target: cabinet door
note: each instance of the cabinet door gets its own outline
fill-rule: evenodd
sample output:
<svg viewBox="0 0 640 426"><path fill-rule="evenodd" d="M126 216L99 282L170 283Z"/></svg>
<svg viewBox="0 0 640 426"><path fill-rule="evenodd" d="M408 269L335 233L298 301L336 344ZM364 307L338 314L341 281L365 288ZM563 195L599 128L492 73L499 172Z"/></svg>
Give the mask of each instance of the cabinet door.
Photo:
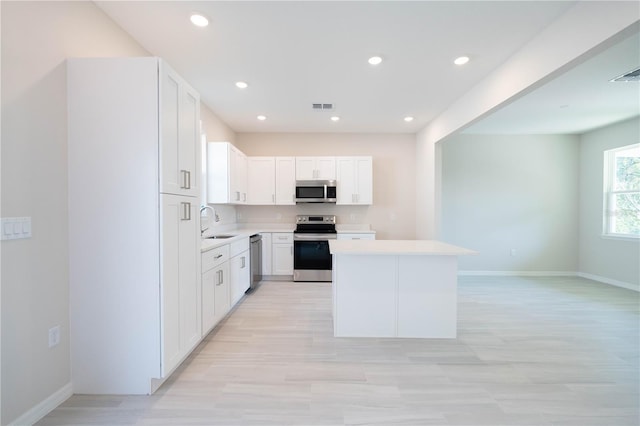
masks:
<svg viewBox="0 0 640 426"><path fill-rule="evenodd" d="M373 204L373 186L372 163L372 157L359 157L355 159L355 179L357 184L356 199L356 203L362 205L369 205Z"/></svg>
<svg viewBox="0 0 640 426"><path fill-rule="evenodd" d="M336 162L337 164L337 179L338 183L337 188L337 199L336 204L355 204L357 188L356 181L356 174L355 170L356 164L355 160L351 157L339 157Z"/></svg>
<svg viewBox="0 0 640 426"><path fill-rule="evenodd" d="M230 306L233 306L241 299L245 292L249 288L251 279L250 272L249 252L248 250L234 257L230 261L230 281L231 287L230 302Z"/></svg>
<svg viewBox="0 0 640 426"><path fill-rule="evenodd" d="M183 195L198 196L198 171L199 147L200 142L199 137L200 102L198 93L189 87L187 83L164 62L159 61L160 123L160 156L161 192Z"/></svg>
<svg viewBox="0 0 640 426"><path fill-rule="evenodd" d="M162 376L166 377L177 365L181 358L180 343L180 239L180 225L183 215L183 208L180 203L180 196L162 195L161 200L162 205L161 212L162 230L161 234L162 252L162 281L161 286L162 290L161 329Z"/></svg>
<svg viewBox="0 0 640 426"><path fill-rule="evenodd" d="M293 243L286 243L284 244L273 244L272 249L272 260L273 264L272 269L272 275L293 275Z"/></svg>
<svg viewBox="0 0 640 426"><path fill-rule="evenodd" d="M280 205L295 205L295 188L296 172L295 157L275 157L275 204Z"/></svg>
<svg viewBox="0 0 640 426"><path fill-rule="evenodd" d="M336 180L336 161L335 157L317 157L316 160L316 178L326 180Z"/></svg>
<svg viewBox="0 0 640 426"><path fill-rule="evenodd" d="M338 157L337 162L337 178L338 182L337 193L337 204L350 205L368 205L372 204L372 157Z"/></svg>
<svg viewBox="0 0 640 426"><path fill-rule="evenodd" d="M295 166L296 180L310 180L315 179L316 162L314 157L296 157L295 161L296 165Z"/></svg>
<svg viewBox="0 0 640 426"><path fill-rule="evenodd" d="M193 198L166 194L161 194L161 207L162 230L161 234L162 250L162 310L161 314L162 334L162 366L163 376L171 372L182 358L199 342L201 335L201 326L200 285L197 260L199 243L197 235L196 216L198 210Z"/></svg>
<svg viewBox="0 0 640 426"><path fill-rule="evenodd" d="M201 292L199 266L197 261L200 254L200 238L197 220L199 213L199 207L195 198L189 197L180 197L180 203L182 216L179 225L179 244L180 308L180 329L181 351L183 356L190 352L200 340L201 334Z"/></svg>
<svg viewBox="0 0 640 426"><path fill-rule="evenodd" d="M229 312L230 308L229 279L230 279L229 272L229 262L225 262L215 269L214 269L216 277L215 278L215 318L214 323L217 324Z"/></svg>
<svg viewBox="0 0 640 426"><path fill-rule="evenodd" d="M232 145L230 147L231 152L230 159L230 171L231 203L236 204L243 204L247 202L247 158L242 152Z"/></svg>
<svg viewBox="0 0 640 426"><path fill-rule="evenodd" d="M206 335L215 325L215 291L217 274L216 276L216 269L212 269L202 274L202 336Z"/></svg>
<svg viewBox="0 0 640 426"><path fill-rule="evenodd" d="M271 205L275 203L276 199L276 163L274 157L248 157L248 165L247 169L248 183L248 203L256 205Z"/></svg>
<svg viewBox="0 0 640 426"><path fill-rule="evenodd" d="M179 166L179 170L186 172L187 185L183 192L186 195L197 197L200 193L200 174L199 170L200 158L200 98L198 93L187 84L183 82L182 86L180 103L181 107L180 114Z"/></svg>
<svg viewBox="0 0 640 426"><path fill-rule="evenodd" d="M272 233L261 233L262 239L262 276L268 276L272 275Z"/></svg>

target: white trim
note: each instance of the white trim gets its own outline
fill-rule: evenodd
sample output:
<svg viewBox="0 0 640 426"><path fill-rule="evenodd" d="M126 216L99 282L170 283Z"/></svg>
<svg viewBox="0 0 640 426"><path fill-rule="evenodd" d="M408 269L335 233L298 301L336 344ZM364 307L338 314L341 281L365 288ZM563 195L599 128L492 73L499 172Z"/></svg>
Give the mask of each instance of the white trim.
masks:
<svg viewBox="0 0 640 426"><path fill-rule="evenodd" d="M576 276L578 272L566 271L458 271L458 276L542 276Z"/></svg>
<svg viewBox="0 0 640 426"><path fill-rule="evenodd" d="M9 426L20 426L33 425L72 396L73 392L71 381L44 400L23 414L12 422L7 425Z"/></svg>
<svg viewBox="0 0 640 426"><path fill-rule="evenodd" d="M579 277L618 287L628 289L633 291L640 292L640 284L634 284L586 273L581 272L563 271L466 271L462 270L458 272L458 276L535 276L539 277L550 276L558 276Z"/></svg>
<svg viewBox="0 0 640 426"><path fill-rule="evenodd" d="M577 276L588 279L596 281L610 285L627 289L638 292L640 292L640 284L636 284L628 283L608 278L586 273L578 272Z"/></svg>

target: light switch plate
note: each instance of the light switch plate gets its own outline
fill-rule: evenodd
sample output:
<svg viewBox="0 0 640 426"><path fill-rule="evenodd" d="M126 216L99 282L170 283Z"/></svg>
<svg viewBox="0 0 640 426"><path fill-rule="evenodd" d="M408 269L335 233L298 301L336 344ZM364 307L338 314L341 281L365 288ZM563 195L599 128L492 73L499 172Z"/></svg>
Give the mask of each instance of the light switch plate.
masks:
<svg viewBox="0 0 640 426"><path fill-rule="evenodd" d="M8 240L30 238L32 234L31 217L12 217L10 218L2 218L1 231L1 240Z"/></svg>

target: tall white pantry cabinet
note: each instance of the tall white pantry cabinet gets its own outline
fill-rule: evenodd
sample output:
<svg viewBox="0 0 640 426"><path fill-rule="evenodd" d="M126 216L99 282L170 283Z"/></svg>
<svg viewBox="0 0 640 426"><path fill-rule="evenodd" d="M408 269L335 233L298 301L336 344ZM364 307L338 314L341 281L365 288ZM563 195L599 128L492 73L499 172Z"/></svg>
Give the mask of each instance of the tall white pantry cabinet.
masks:
<svg viewBox="0 0 640 426"><path fill-rule="evenodd" d="M70 295L70 326L73 388L75 393L102 394L150 394L159 386L199 342L201 335L200 237L199 232L200 104L199 95L158 57L138 58L80 58L67 60Z"/></svg>

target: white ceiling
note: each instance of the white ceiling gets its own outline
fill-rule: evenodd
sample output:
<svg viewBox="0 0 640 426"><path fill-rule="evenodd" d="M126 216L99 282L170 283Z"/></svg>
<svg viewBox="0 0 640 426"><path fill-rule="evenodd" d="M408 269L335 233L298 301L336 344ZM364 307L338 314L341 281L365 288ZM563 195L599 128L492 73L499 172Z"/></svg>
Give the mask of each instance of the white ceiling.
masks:
<svg viewBox="0 0 640 426"><path fill-rule="evenodd" d="M303 1L269 2L104 1L96 4L151 53L165 59L198 90L204 103L236 132L329 132L414 133L422 128L570 7L575 2L555 1L468 1L379 1L375 2ZM561 79L547 90L541 89L515 103L475 126L477 132L518 131L527 132L528 125L537 132L574 132L579 127L563 126L558 111L559 105L570 105L560 110L570 120L583 126L593 126L594 120L582 121L586 105L611 110L608 119L638 114L638 83L619 83L614 104L603 103L605 90L600 76L606 74L605 81L638 65L638 36L619 50L636 49L631 60L620 51L614 59L602 59L581 75L579 84L569 77ZM196 29L188 20L193 11L209 17L210 26ZM335 103L334 112L312 110L311 103ZM463 54L471 57L471 62L461 68L453 64L453 59ZM366 60L373 55L381 55L385 61L377 67L370 66ZM234 84L238 80L249 82L249 88L240 91ZM416 117L412 124L402 121L407 114ZM613 71L617 58L622 58L624 65ZM268 116L264 123L255 119L260 113ZM329 121L331 115L341 116L340 122ZM602 123L605 118L599 114L596 121ZM584 93L590 87L597 92ZM542 115L555 119L541 120Z"/></svg>

